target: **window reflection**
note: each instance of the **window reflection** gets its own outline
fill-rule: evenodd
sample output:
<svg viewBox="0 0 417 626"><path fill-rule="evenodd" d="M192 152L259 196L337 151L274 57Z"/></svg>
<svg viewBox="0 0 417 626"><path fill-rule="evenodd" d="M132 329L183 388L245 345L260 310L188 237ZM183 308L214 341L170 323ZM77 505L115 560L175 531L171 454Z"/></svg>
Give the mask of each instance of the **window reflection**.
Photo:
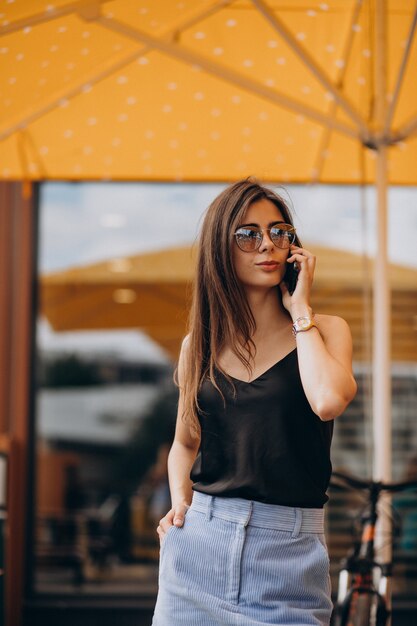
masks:
<svg viewBox="0 0 417 626"><path fill-rule="evenodd" d="M172 382L173 366L184 331L189 290L185 287L192 274L191 250L202 212L220 189L219 185L189 185L184 193L173 194L174 185L47 185L42 188L40 214L39 272L40 305L37 328L36 452L34 577L35 591L50 594L156 595L159 549L156 525L170 507L166 467L177 408L177 391ZM366 477L371 473L371 423L365 416L369 393L369 369L364 348L363 292L369 278L362 273L360 257L352 258L362 240L359 210L351 191L299 189L290 190L301 222L296 226L319 248L318 267L322 273L316 287L317 309L324 313L343 314L351 326L355 348L355 372L360 392L344 415L337 420L332 450L333 466ZM415 297L415 269L399 267L403 282L393 286L393 350L402 363L393 366L393 479L417 477L415 455L417 431L415 419L416 377L413 329L408 319ZM395 506L403 528L393 544L397 566L394 591L397 596L416 598L417 500L414 493L395 497ZM362 501L333 492L326 513L333 585L336 590L338 564L352 543L352 527ZM344 288L343 275L354 277ZM396 248L397 262L402 248ZM372 227L365 233L371 239Z"/></svg>
<svg viewBox="0 0 417 626"><path fill-rule="evenodd" d="M155 526L170 507L166 460L173 437L177 405L177 390L172 381L173 366L185 328L184 265L190 273L189 247L195 237L199 214L193 203L175 213L167 189L159 185L140 189L131 185L44 185L40 210L39 278L40 298L37 340L35 562L34 587L40 593L156 594L159 541Z"/></svg>
<svg viewBox="0 0 417 626"><path fill-rule="evenodd" d="M36 589L41 592L70 590L74 586L106 580L122 586L131 565L136 577L140 565L146 566L148 580L156 583L156 566L159 550L155 529L162 512L169 508L169 495L166 474L166 460L169 443L172 439L176 410L176 391L172 383L172 369L170 364L126 363L114 357L88 357L78 354L50 356L41 353L42 373L37 401L38 412L37 473L37 510Z"/></svg>

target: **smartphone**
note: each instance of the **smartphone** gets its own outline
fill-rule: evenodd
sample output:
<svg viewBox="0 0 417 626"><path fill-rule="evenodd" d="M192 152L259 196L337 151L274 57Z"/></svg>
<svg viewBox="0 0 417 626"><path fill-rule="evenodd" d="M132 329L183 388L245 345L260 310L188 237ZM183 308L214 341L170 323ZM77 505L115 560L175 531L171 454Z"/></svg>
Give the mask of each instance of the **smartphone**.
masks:
<svg viewBox="0 0 417 626"><path fill-rule="evenodd" d="M284 280L287 286L290 295L292 295L296 287L298 276L299 270L295 262L287 264L286 272L284 276Z"/></svg>

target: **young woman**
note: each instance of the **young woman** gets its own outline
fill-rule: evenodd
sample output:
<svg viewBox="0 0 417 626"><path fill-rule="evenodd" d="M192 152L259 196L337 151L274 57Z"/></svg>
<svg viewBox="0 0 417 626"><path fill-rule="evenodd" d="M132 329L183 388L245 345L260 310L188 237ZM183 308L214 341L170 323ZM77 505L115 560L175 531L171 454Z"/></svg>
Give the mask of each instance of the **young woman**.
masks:
<svg viewBox="0 0 417 626"><path fill-rule="evenodd" d="M175 437L168 459L168 467L172 507L156 528L161 542L158 597L152 626L194 626L329 625L331 608L328 552L323 533L323 510L331 471L330 450L334 418L343 412L357 391L352 372L352 341L347 323L339 317L313 313L310 304L316 257L300 245L289 210L282 198L253 179L245 179L226 188L208 208L201 230L197 273L188 334L183 342L178 364L179 405ZM295 264L298 278L293 285Z"/></svg>

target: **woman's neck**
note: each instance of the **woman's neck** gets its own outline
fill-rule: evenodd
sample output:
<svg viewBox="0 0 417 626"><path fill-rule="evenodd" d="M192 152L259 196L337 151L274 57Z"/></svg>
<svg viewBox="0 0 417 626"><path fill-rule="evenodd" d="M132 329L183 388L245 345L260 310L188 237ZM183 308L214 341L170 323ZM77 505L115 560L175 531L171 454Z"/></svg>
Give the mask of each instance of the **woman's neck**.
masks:
<svg viewBox="0 0 417 626"><path fill-rule="evenodd" d="M280 296L275 288L268 291L260 290L247 290L246 296L256 323L256 330L253 338L255 341L265 339L278 332L288 330L292 322L291 317L287 310L283 307Z"/></svg>

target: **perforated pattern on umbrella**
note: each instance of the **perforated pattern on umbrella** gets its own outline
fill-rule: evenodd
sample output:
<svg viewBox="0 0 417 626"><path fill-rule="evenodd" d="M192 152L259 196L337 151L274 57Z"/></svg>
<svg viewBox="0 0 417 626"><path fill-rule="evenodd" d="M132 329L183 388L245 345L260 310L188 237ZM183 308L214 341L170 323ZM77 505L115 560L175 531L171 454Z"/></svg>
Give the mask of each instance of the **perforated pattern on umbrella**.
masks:
<svg viewBox="0 0 417 626"><path fill-rule="evenodd" d="M415 7L413 0L388 1L386 48L388 57L386 99L395 103L386 129L375 129L374 46L375 1L371 0L287 1L168 0L55 2L6 0L0 4L0 63L3 87L0 102L0 178L52 179L229 180L252 174L271 180L287 181L360 182L364 174L360 156L362 141L373 141L381 134L396 145L389 150L390 182L415 184L417 151L417 92L414 87L417 64L417 45L409 38ZM374 180L373 151L365 151L365 177ZM397 96L396 86L402 62L406 67Z"/></svg>

